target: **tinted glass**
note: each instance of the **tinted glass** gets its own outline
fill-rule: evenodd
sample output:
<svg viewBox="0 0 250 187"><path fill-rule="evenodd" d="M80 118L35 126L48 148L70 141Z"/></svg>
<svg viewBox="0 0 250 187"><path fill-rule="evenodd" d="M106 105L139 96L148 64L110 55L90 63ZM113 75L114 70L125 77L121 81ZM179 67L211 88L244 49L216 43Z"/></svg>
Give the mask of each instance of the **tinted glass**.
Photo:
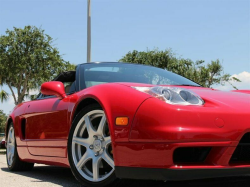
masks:
<svg viewBox="0 0 250 187"><path fill-rule="evenodd" d="M141 83L159 85L187 85L200 86L190 80L178 75L162 69L149 66L133 64L119 63L102 63L98 64L92 63L94 64L85 64L81 66L81 89L92 86L105 83L116 82L128 82Z"/></svg>

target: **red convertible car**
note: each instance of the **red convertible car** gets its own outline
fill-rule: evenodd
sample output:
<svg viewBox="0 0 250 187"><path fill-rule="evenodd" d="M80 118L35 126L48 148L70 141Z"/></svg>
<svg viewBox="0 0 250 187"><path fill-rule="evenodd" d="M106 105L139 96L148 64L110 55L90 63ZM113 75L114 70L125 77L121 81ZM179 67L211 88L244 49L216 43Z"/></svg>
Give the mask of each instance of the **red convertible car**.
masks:
<svg viewBox="0 0 250 187"><path fill-rule="evenodd" d="M52 81L42 84L41 91L36 100L20 104L14 108L7 121L6 128L7 161L9 170L13 171L28 170L32 169L35 163L70 167L76 179L86 186L106 186L120 178L163 180L184 180L243 175L250 175L250 91L245 90L234 92L225 92L203 87L183 77L165 70L149 66L125 63L86 63L77 66L76 71L64 72Z"/></svg>

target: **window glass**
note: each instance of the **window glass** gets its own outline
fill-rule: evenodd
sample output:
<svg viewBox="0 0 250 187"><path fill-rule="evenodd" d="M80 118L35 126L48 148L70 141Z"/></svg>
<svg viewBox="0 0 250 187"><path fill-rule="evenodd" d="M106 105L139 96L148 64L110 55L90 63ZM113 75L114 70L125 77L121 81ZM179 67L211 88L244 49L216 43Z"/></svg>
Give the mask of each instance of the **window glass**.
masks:
<svg viewBox="0 0 250 187"><path fill-rule="evenodd" d="M149 66L135 64L119 63L105 63L95 64L97 63L89 64L91 63L82 65L81 70L81 89L88 87L100 84L112 82L130 82L150 84L159 85L188 85L199 86L199 85L190 80L166 70Z"/></svg>

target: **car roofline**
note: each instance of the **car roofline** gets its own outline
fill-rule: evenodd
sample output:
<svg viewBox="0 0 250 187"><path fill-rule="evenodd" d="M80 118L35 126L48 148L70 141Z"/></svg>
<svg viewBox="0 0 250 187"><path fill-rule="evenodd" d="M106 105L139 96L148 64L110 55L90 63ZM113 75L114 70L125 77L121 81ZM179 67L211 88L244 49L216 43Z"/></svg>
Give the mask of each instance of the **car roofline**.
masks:
<svg viewBox="0 0 250 187"><path fill-rule="evenodd" d="M129 62L108 62L102 61L104 62L90 62L78 64L77 66L81 65L94 64L110 64L108 63L113 64L130 64L143 66L147 66L157 68L159 67L151 66L153 65L141 64ZM160 69L162 69L162 68L158 68Z"/></svg>
<svg viewBox="0 0 250 187"><path fill-rule="evenodd" d="M102 61L97 61L95 62L88 62L79 64L79 65L90 64L96 64L109 63L125 63L123 62L116 62Z"/></svg>

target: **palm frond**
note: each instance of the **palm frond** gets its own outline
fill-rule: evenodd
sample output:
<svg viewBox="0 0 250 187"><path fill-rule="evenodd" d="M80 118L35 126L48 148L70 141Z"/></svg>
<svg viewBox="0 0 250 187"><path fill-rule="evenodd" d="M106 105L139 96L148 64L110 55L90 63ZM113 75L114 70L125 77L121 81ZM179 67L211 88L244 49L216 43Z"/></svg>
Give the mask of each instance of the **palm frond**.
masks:
<svg viewBox="0 0 250 187"><path fill-rule="evenodd" d="M3 104L3 101L7 101L7 100L9 96L9 94L3 90L1 90L0 93L0 100Z"/></svg>

